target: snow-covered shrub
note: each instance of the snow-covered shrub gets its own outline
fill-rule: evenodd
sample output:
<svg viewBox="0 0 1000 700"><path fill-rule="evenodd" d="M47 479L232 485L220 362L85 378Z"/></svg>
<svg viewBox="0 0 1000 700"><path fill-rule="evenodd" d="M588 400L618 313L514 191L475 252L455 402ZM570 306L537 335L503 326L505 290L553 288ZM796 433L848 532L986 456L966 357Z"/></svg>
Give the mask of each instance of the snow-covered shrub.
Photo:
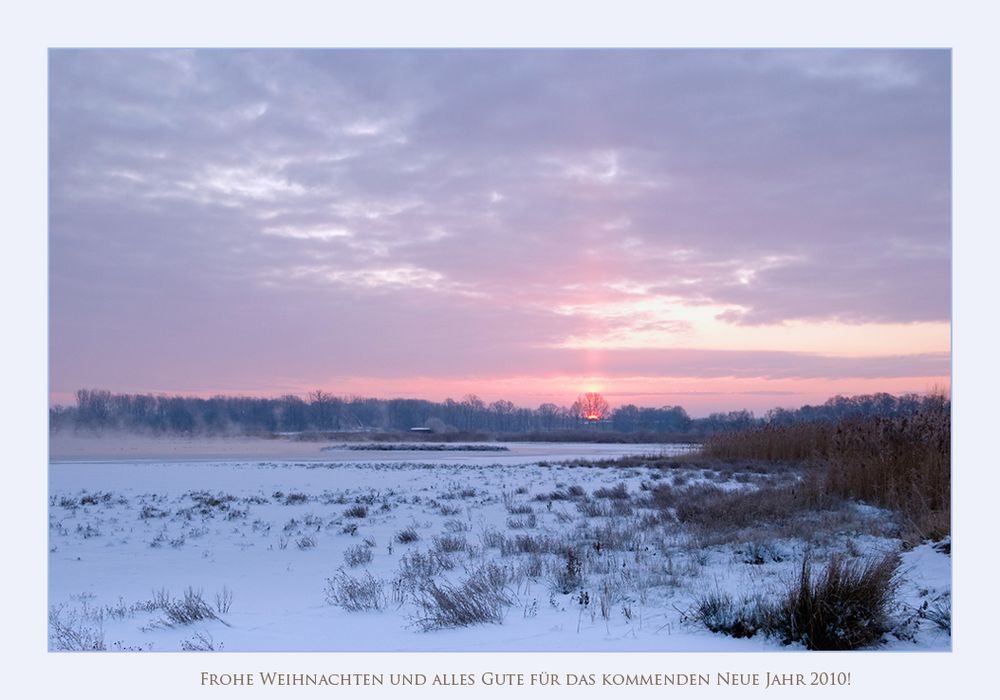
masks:
<svg viewBox="0 0 1000 700"><path fill-rule="evenodd" d="M588 500L580 500L576 502L576 506L580 513L587 517L607 517L612 514L612 510L606 502L600 501Z"/></svg>
<svg viewBox="0 0 1000 700"><path fill-rule="evenodd" d="M54 606L50 608L48 624L49 648L55 651L102 651L106 649L103 632L100 626L91 626L87 624L83 616L74 611L65 612L63 606Z"/></svg>
<svg viewBox="0 0 1000 700"><path fill-rule="evenodd" d="M534 511L532 506L528 503L511 501L508 503L505 497L505 506L509 515L522 515L533 514Z"/></svg>
<svg viewBox="0 0 1000 700"><path fill-rule="evenodd" d="M224 585L221 591L216 593L215 598L215 608L218 613L222 614L226 614L229 612L233 599L233 591Z"/></svg>
<svg viewBox="0 0 1000 700"><path fill-rule="evenodd" d="M581 586L583 580L583 561L574 549L568 549L565 553L564 557L554 569L552 573L552 582L555 588L566 595Z"/></svg>
<svg viewBox="0 0 1000 700"><path fill-rule="evenodd" d="M377 610L383 609L386 604L383 580L374 578L367 570L362 577L353 577L341 569L334 578L327 579L327 583L325 591L327 602L332 605L336 605L348 611Z"/></svg>
<svg viewBox="0 0 1000 700"><path fill-rule="evenodd" d="M439 514L446 517L457 515L461 513L463 509L458 505L450 505L446 503L441 503L435 502L434 506Z"/></svg>
<svg viewBox="0 0 1000 700"><path fill-rule="evenodd" d="M605 551L633 551L642 543L641 529L631 520L620 520L614 519L597 526L589 527L581 532L591 541L593 549L598 552Z"/></svg>
<svg viewBox="0 0 1000 700"><path fill-rule="evenodd" d="M539 555L529 555L521 558L517 565L517 573L519 578L537 579L543 575L544 571L544 559Z"/></svg>
<svg viewBox="0 0 1000 700"><path fill-rule="evenodd" d="M939 629L951 636L951 598L950 593L946 592L926 603L922 609L924 618L930 621Z"/></svg>
<svg viewBox="0 0 1000 700"><path fill-rule="evenodd" d="M419 534L414 527L408 527L396 533L395 537L396 541L402 544L406 544L414 542L420 539Z"/></svg>
<svg viewBox="0 0 1000 700"><path fill-rule="evenodd" d="M459 627L485 623L501 623L507 610L515 601L507 586L507 570L493 563L487 563L471 573L465 581L457 585L430 580L420 589L418 601L423 613L414 621L424 631L442 628Z"/></svg>
<svg viewBox="0 0 1000 700"><path fill-rule="evenodd" d="M442 535L434 538L434 546L436 550L445 553L450 553L466 551L468 543L465 537L454 535Z"/></svg>
<svg viewBox="0 0 1000 700"><path fill-rule="evenodd" d="M626 484L624 482L620 482L613 487L609 488L602 487L595 490L593 494L595 498L616 499L629 499L629 495Z"/></svg>
<svg viewBox="0 0 1000 700"><path fill-rule="evenodd" d="M766 622L772 614L770 609L759 604L755 606L750 600L746 600L740 605L736 604L730 594L719 591L704 594L697 602L690 616L713 632L726 634L736 638L753 637L762 627L766 627Z"/></svg>
<svg viewBox="0 0 1000 700"><path fill-rule="evenodd" d="M514 554L530 554L559 553L565 551L572 546L564 539L542 534L535 535L519 534L514 538L506 538L500 543L502 556L508 556Z"/></svg>
<svg viewBox="0 0 1000 700"><path fill-rule="evenodd" d="M210 633L199 631L190 639L181 640L181 649L184 651L194 651L198 652L213 651L222 651L225 646L221 643L217 644Z"/></svg>
<svg viewBox="0 0 1000 700"><path fill-rule="evenodd" d="M412 581L419 581L436 576L444 571L453 569L456 565L449 555L440 550L432 549L425 553L418 549L401 557L399 561L399 577Z"/></svg>
<svg viewBox="0 0 1000 700"><path fill-rule="evenodd" d="M537 517L534 513L530 513L524 517L508 517L506 523L507 527L510 529L522 529L526 528L531 529L537 527Z"/></svg>
<svg viewBox="0 0 1000 700"><path fill-rule="evenodd" d="M610 620L612 609L624 599L621 581L619 577L615 576L607 576L602 580L600 588L598 592L598 600L602 619L606 620Z"/></svg>
<svg viewBox="0 0 1000 700"><path fill-rule="evenodd" d="M392 581L394 602L401 604L407 599L418 597L418 593L430 580L446 571L454 569L455 563L448 554L436 549L432 549L426 552L417 549L402 556L399 561L398 569Z"/></svg>
<svg viewBox="0 0 1000 700"><path fill-rule="evenodd" d="M164 616L155 626L172 627L191 624L197 621L219 619L212 607L205 601L200 590L196 592L192 587L188 587L181 598L173 599L164 590L156 594L156 600L158 607L163 611Z"/></svg>
<svg viewBox="0 0 1000 700"><path fill-rule="evenodd" d="M368 513L366 505L361 504L355 504L344 511L344 517L361 519L367 517Z"/></svg>
<svg viewBox="0 0 1000 700"><path fill-rule="evenodd" d="M492 527L486 526L480 534L480 540L483 548L487 549L496 548L503 549L507 539L503 533Z"/></svg>
<svg viewBox="0 0 1000 700"><path fill-rule="evenodd" d="M349 567L354 567L371 562L373 557L372 548L364 544L359 544L347 548L344 552L344 558Z"/></svg>
<svg viewBox="0 0 1000 700"><path fill-rule="evenodd" d="M452 519L444 522L443 526L446 531L454 533L465 532L471 529L471 526L466 522L460 520Z"/></svg>

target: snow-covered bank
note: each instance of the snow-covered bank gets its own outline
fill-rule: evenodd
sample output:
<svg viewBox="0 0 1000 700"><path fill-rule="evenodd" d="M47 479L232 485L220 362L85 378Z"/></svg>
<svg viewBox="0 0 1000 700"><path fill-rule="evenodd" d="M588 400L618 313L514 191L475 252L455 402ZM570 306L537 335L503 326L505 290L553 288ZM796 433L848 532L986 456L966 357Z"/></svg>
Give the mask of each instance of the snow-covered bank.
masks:
<svg viewBox="0 0 1000 700"><path fill-rule="evenodd" d="M669 493L676 500L698 488L754 489L767 482L765 474L689 469L610 469L536 465L540 462L664 452L664 446L514 444L510 453L434 454L327 452L313 458L256 459L53 462L50 467L49 597L55 631L80 636L107 650L370 651L751 651L795 649L760 634L744 640L712 633L692 620L692 610L709 589L736 595L776 595L796 574L807 549L818 562L836 551L862 555L899 548L882 510L854 506L817 518L817 531L757 528L749 539L712 538L679 522L656 496ZM904 555L904 583L897 612L904 639L888 636L886 649L949 649L950 639L933 613L950 600L950 556L925 544ZM461 592L469 582L490 580L486 603L501 621L456 626L464 617L435 616L434 592ZM336 601L343 584L372 582L371 610L350 611ZM176 613L186 597L193 620Z"/></svg>

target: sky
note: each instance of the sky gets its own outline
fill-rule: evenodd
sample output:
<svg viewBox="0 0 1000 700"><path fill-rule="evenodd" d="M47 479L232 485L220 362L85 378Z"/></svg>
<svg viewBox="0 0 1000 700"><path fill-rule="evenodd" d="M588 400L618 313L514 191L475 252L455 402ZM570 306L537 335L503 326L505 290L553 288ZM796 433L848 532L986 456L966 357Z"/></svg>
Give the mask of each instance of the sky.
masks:
<svg viewBox="0 0 1000 700"><path fill-rule="evenodd" d="M948 50L808 50L207 50L54 50L49 53L49 347L51 403L72 403L77 388L194 395L307 393L458 400L468 394L534 408L545 401L567 406L583 391L601 391L611 405L684 406L689 413L799 406L840 394L925 392L950 386L951 64Z"/></svg>

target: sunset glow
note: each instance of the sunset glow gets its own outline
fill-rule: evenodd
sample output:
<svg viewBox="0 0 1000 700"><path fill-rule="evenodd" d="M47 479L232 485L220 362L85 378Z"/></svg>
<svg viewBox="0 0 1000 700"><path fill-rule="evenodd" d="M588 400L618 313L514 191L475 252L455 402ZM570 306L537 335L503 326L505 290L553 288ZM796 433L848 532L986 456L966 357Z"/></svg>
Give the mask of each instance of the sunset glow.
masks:
<svg viewBox="0 0 1000 700"><path fill-rule="evenodd" d="M77 388L176 394L305 395L316 388L343 396L509 400L520 406L570 405L582 394L600 393L611 405L682 406L693 414L818 403L835 394L926 392L950 387L951 59L947 51L683 51L118 51L60 50L50 53L50 402L71 404Z"/></svg>

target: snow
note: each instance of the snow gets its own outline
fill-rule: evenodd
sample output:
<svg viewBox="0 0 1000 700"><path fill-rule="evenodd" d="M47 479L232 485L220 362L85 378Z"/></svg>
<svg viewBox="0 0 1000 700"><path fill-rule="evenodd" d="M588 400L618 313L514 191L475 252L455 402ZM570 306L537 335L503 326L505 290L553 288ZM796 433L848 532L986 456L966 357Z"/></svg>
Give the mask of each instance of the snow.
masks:
<svg viewBox="0 0 1000 700"><path fill-rule="evenodd" d="M50 462L49 605L65 629L88 632L108 650L351 651L758 651L790 649L762 635L743 640L712 633L690 620L693 604L708 590L771 596L796 573L808 544L792 537L767 539L763 564L748 554L749 543L700 544L676 524L668 527L651 522L639 500L650 487L681 475L685 489L718 478L704 471L573 467L557 462L638 454L657 455L685 450L687 446L510 443L510 452L436 452L321 450L324 444L290 444L286 459L272 444L262 459L245 459L254 444L241 441L231 448L238 456L220 460L226 444L182 445L183 450L141 450L111 458L67 449ZM441 550L443 536L466 547L441 556L453 567L434 572L440 585L458 585L482 566L494 562L507 570L507 605L501 622L424 631L412 579L398 584L402 559ZM950 605L950 554L928 544L905 553L900 615L910 612L909 638L890 638L884 649L949 649L951 637L925 613ZM341 571L355 578L370 575L385 582L383 609L350 612L328 602L327 582ZM498 533L511 543L518 537L557 540L585 551L584 579L567 592L556 586L567 565L564 553L501 553L494 543ZM217 618L176 625L150 600L180 599L188 588L202 596ZM849 538L860 552L887 551L900 545L890 537L844 532L822 546L838 552ZM625 484L633 514L614 515L612 500L594 494ZM573 500L545 498L574 488L582 489L602 515L585 514ZM371 561L350 567L344 556L351 549L371 552ZM411 526L419 540L403 544L395 536ZM615 548L613 537L629 539L628 548ZM888 516L863 506L865 518ZM754 488L729 479L723 488ZM225 591L232 592L231 608L224 610Z"/></svg>

